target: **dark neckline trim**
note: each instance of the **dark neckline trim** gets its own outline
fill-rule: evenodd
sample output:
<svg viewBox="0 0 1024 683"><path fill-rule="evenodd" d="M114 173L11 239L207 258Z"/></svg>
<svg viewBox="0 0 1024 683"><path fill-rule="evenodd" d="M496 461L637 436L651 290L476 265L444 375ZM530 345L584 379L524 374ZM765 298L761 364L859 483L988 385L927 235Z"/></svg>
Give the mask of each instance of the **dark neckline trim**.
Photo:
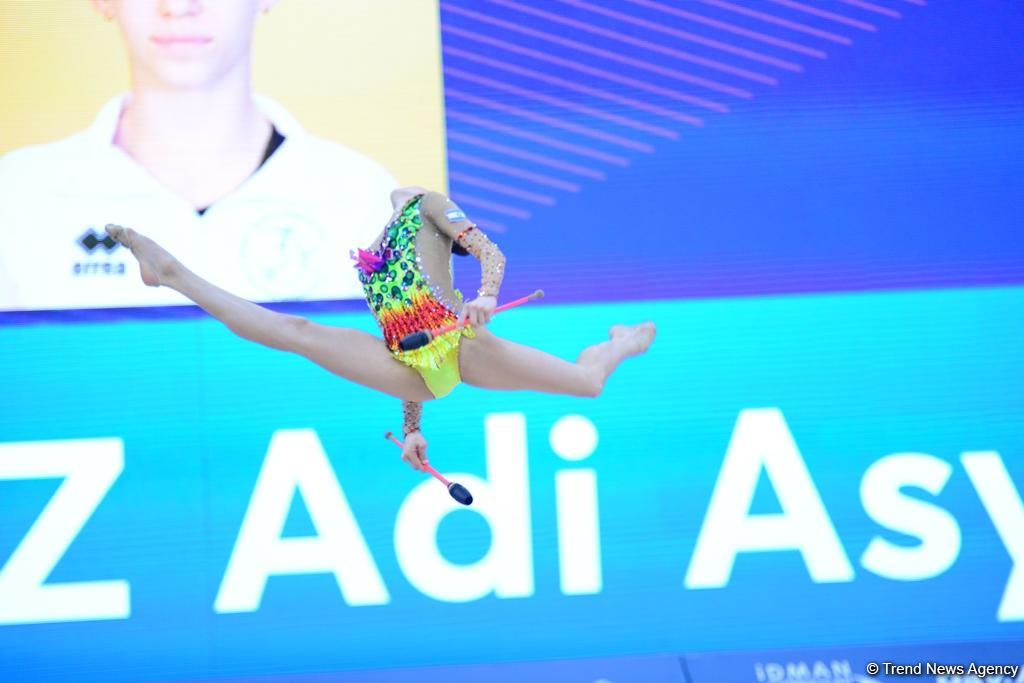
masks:
<svg viewBox="0 0 1024 683"><path fill-rule="evenodd" d="M258 167L253 171L253 175L262 168L271 157L280 147L286 139L284 135L272 124L272 130ZM195 209L196 213L202 217L212 205Z"/></svg>

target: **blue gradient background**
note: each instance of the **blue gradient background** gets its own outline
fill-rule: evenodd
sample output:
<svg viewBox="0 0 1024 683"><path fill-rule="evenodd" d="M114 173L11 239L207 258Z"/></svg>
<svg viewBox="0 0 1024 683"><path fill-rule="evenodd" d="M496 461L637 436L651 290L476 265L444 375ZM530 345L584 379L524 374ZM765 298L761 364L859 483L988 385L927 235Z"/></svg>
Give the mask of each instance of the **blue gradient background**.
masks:
<svg viewBox="0 0 1024 683"><path fill-rule="evenodd" d="M536 206L507 196L503 201L531 211L528 221L477 209L481 221L492 215L509 225L501 244L510 254L509 285L526 291L541 281L555 300L637 299L1016 283L1024 281L1024 241L1020 237L1024 182L1024 9L1016 2L910 4L883 1L904 15L897 20L866 13L838 1L807 4L873 23L875 32L852 29L767 2L737 4L851 38L852 45L838 45L696 2L661 3L827 51L827 60L805 57L624 2L593 2L641 20L727 42L799 64L803 72L782 71L557 2L521 2L577 21L760 72L779 81L777 85L754 83L515 10L503 3L448 0L442 3L443 26L486 35L655 85L719 100L732 109L727 115L699 110L659 96L446 33L444 44L547 74L703 117L704 127L687 126L522 76L483 67L462 56L445 55L446 87L630 137L654 147L651 153L634 152L447 97L449 136L465 133L537 153L563 158L608 173L605 181L588 180L450 139L449 150L584 184L579 193L562 193L451 159L452 174L480 175L558 198L555 207ZM662 67L677 69L751 91L751 100L721 95L469 18L450 9L466 9L532 29L560 35ZM452 68L678 131L678 140L665 140L477 84L451 74ZM453 119L452 112L467 112L514 127L626 156L630 166L621 169ZM453 197L483 191L453 177Z"/></svg>
<svg viewBox="0 0 1024 683"><path fill-rule="evenodd" d="M528 424L536 595L525 599L486 599L459 605L439 603L418 593L404 578L393 555L393 522L400 503L421 477L399 463L380 433L400 419L395 402L333 378L300 359L241 343L211 320L3 329L3 375L19 382L19 400L2 413L5 441L119 435L125 440L126 470L50 580L126 578L132 586L132 617L125 621L3 627L6 673L66 674L118 667L115 677L302 671L689 651L886 642L1022 639L1024 624L995 620L1011 562L957 459L963 450L997 449L1018 488L1024 486L1020 344L1024 290L1005 289L543 307L495 321L495 332L566 356L603 334L608 321L651 318L660 324L660 337L646 359L623 366L599 401L459 389L443 404L426 406L434 465L484 475L482 421L487 413L522 412ZM383 607L347 607L329 575L270 578L259 612L216 616L213 602L273 430L292 428L316 429L387 585L393 602ZM681 583L738 413L742 408L781 408L858 575L852 584L814 585L797 553L747 554L738 559L730 584L721 590L685 591ZM859 567L859 557L874 534L893 537L866 517L859 499L859 480L871 462L899 450L926 452L953 464L954 474L935 502L953 514L963 530L963 550L953 568L935 579L913 583L886 581ZM592 419L601 437L597 451L584 463L597 471L605 590L594 596L562 596L558 590L553 474L574 465L556 458L546 441L551 424L568 413ZM4 481L0 493L15 514L2 515L0 550L10 551L53 489L44 482ZM475 514L460 511L441 525L440 546L452 560L467 562L483 555L490 533ZM294 504L286 535L310 533L304 510ZM778 505L764 480L752 510L765 513ZM366 326L362 314L321 317L326 324Z"/></svg>
<svg viewBox="0 0 1024 683"><path fill-rule="evenodd" d="M111 680L206 678L396 667L788 648L986 641L1008 654L1024 653L1024 622L999 623L995 615L1012 564L958 459L967 450L998 450L1018 491L1024 490L1024 240L1020 236L1024 211L1024 10L1015 2L911 4L877 0L902 12L900 20L872 17L838 1L811 4L874 22L876 32L855 31L766 2L756 8L853 37L846 47L778 31L829 53L827 60L800 58L766 45L739 44L801 63L803 72L769 72L778 85L750 84L544 20L503 3L450 0L441 4L444 45L603 89L610 84L535 59L482 46L450 29L472 32L678 89L686 87L473 19L465 9L751 90L751 100L729 100L730 114L705 113L701 129L674 125L676 141L634 135L650 152L626 151L452 97L453 90L620 135L623 129L446 74L452 196L493 233L510 260L504 292L512 296L544 286L546 301L494 320L494 332L570 359L615 323L655 319L660 336L647 357L624 365L598 401L484 392L465 387L425 412L432 462L442 470L484 473L484 416L517 411L527 418L536 595L444 605L409 585L395 560L393 529L398 506L422 477L405 467L379 433L400 424L396 401L338 380L301 359L244 343L193 309L0 315L0 442L117 436L125 440L125 471L48 580L58 582L124 578L131 583L132 614L128 620L0 627L0 679ZM347 607L328 575L270 578L260 611L217 616L212 605L272 433L300 427L317 431L393 600L386 607ZM690 591L682 583L739 410L774 406L783 412L857 575L850 584L815 585L796 552L744 554L723 590ZM934 502L954 515L963 533L962 553L949 571L931 580L906 583L882 579L859 566L871 537L912 542L877 525L865 513L858 494L862 475L879 457L905 451L925 452L952 464L954 474ZM583 465L598 472L604 590L596 596L564 596L559 592L553 475ZM57 481L0 481L0 563L5 562L57 486ZM444 66L659 126L665 121L448 53ZM579 466L559 459L547 445L550 426L568 414L582 414L595 423L601 440L595 454ZM440 547L452 561L471 562L485 553L490 531L475 514L460 511L441 524ZM460 113L622 156L626 166L597 163L457 118ZM524 6L683 49L668 36L561 3L523 0ZM325 323L374 330L361 301L278 306ZM473 137L595 169L604 179L583 178L467 142ZM597 3L672 28L722 39L722 34L631 3ZM465 162L466 156L578 184L570 193ZM750 29L769 30L760 22L694 1L678 6ZM311 533L303 506L294 501L287 534ZM779 504L762 480L753 511L772 512ZM614 86L614 92L667 107L675 105L643 91ZM462 288L475 291L476 267L457 264ZM509 190L549 196L551 205L519 201ZM479 205L480 200L529 214L508 215Z"/></svg>

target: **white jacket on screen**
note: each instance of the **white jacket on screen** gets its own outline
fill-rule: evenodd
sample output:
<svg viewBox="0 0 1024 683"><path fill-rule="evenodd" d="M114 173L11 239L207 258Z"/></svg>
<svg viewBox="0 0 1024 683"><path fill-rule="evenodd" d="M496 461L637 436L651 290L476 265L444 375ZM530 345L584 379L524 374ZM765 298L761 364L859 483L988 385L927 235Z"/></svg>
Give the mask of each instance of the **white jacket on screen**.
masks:
<svg viewBox="0 0 1024 683"><path fill-rule="evenodd" d="M105 104L90 128L57 142L14 150L0 158L0 228L4 236L0 257L0 310L99 308L187 304L185 297L165 287L149 289L140 282L137 262L126 249L104 239L107 222L130 226L155 239L194 272L232 293L254 301L360 298L363 293L348 256L349 249L371 243L393 212L388 195L398 183L379 163L338 144L312 136L281 106L260 96L256 103L286 139L258 171L200 216L185 200L173 194L112 142L124 99L124 94Z"/></svg>

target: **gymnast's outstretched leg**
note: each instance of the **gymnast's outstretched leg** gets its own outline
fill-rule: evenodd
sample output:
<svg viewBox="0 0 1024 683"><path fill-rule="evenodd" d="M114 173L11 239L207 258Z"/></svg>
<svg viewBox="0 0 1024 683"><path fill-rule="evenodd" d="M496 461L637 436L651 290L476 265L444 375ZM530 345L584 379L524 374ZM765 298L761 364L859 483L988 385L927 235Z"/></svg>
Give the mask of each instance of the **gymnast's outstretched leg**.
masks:
<svg viewBox="0 0 1024 683"><path fill-rule="evenodd" d="M144 283L149 286L167 286L186 296L240 337L272 348L302 355L335 374L354 382L407 401L426 401L433 398L419 374L407 366L397 362L378 338L358 330L325 326L301 317L276 312L236 296L210 283L189 270L155 242L131 229L118 226L107 226L107 232L120 243L130 249L139 262Z"/></svg>
<svg viewBox="0 0 1024 683"><path fill-rule="evenodd" d="M654 338L656 330L653 323L648 322L635 326L617 325L611 328L608 340L584 349L574 364L534 348L500 338L481 328L476 329L476 338L461 340L459 364L463 381L473 386L501 390L526 390L586 397L595 397L600 394L608 378L623 360L646 352Z"/></svg>

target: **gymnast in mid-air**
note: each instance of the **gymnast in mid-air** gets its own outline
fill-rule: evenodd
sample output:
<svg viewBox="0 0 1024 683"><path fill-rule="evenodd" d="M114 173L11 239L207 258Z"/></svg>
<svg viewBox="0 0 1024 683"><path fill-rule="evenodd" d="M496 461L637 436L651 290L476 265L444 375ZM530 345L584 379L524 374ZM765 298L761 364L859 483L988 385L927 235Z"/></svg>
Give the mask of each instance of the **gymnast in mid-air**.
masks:
<svg viewBox="0 0 1024 683"><path fill-rule="evenodd" d="M448 395L458 383L494 390L523 390L595 398L622 360L646 352L656 333L652 321L633 326L611 326L608 340L583 349L574 363L492 335L485 327L494 314L506 260L496 245L445 195L413 186L392 191L393 215L379 237L367 248L350 253L369 307L382 330L385 342L360 330L321 325L302 317L273 311L229 293L193 273L153 240L130 228L108 224L107 233L130 250L139 262L143 282L149 286L167 286L181 293L241 337L269 347L302 355L336 375L403 400L405 440L402 457L415 469L425 471L427 443L420 431L421 403ZM452 284L451 255L470 253L480 261L482 282L476 298L466 302ZM401 342L412 334L447 328L418 348L403 350Z"/></svg>

